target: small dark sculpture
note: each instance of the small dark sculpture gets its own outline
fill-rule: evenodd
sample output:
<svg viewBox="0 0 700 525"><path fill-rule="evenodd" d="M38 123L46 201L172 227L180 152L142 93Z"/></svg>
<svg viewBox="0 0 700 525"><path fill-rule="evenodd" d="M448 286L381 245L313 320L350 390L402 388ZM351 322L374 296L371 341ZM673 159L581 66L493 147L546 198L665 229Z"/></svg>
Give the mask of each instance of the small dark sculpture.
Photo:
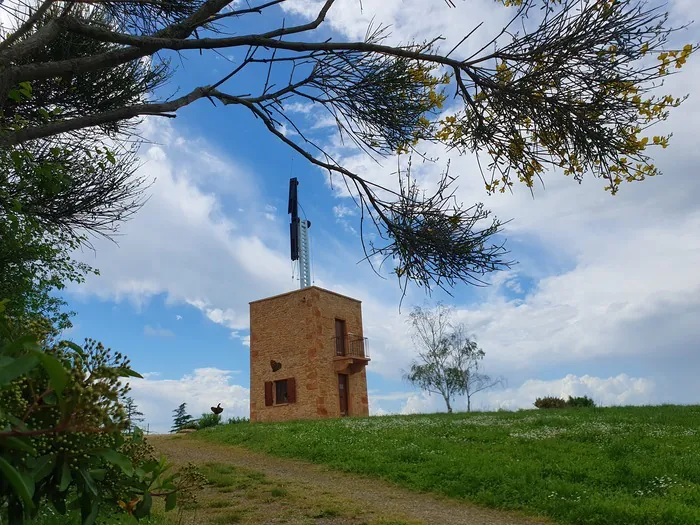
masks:
<svg viewBox="0 0 700 525"><path fill-rule="evenodd" d="M217 415L222 413L224 409L220 407L220 403L215 407L210 407L211 411L215 414Z"/></svg>
<svg viewBox="0 0 700 525"><path fill-rule="evenodd" d="M281 363L273 360L270 361L271 367L273 372L275 372L281 369L282 365Z"/></svg>

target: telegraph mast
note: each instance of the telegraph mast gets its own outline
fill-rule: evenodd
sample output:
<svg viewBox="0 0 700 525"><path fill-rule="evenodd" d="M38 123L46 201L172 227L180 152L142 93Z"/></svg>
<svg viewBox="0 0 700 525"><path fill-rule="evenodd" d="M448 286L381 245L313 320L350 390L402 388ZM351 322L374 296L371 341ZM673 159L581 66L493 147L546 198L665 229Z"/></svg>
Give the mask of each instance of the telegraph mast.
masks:
<svg viewBox="0 0 700 525"><path fill-rule="evenodd" d="M291 258L292 261L299 261L300 289L311 286L310 247L308 230L312 224L307 220L301 220L298 215L298 200L297 195L298 179L295 177L290 179L289 192L288 213L291 214L290 230Z"/></svg>

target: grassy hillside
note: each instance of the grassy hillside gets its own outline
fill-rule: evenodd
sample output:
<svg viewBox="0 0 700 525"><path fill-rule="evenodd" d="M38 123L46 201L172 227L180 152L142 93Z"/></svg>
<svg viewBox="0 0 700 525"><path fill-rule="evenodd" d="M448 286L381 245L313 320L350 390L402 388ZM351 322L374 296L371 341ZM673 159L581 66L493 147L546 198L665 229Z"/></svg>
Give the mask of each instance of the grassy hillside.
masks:
<svg viewBox="0 0 700 525"><path fill-rule="evenodd" d="M328 465L335 469L383 478L412 489L430 491L498 508L517 509L532 514L549 516L562 523L620 525L642 524L677 525L700 524L700 406L651 407L562 410L376 417L272 424L233 424L198 432L196 438L238 445L275 455L299 458Z"/></svg>

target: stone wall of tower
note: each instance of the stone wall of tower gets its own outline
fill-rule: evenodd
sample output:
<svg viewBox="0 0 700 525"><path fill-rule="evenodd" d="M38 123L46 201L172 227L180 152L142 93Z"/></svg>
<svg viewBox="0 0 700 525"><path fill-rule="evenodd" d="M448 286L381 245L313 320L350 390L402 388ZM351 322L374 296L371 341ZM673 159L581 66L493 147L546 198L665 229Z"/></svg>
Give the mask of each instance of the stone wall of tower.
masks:
<svg viewBox="0 0 700 525"><path fill-rule="evenodd" d="M250 371L250 422L301 419L309 419L340 416L340 406L335 354L335 319L345 320L347 333L353 338L363 338L361 305L358 301L315 286L250 303L251 348ZM361 366L348 376L348 411L350 416L368 416L367 388L365 367ZM265 405L265 383L294 378L296 390L296 403ZM272 371L271 360L281 363L279 371Z"/></svg>

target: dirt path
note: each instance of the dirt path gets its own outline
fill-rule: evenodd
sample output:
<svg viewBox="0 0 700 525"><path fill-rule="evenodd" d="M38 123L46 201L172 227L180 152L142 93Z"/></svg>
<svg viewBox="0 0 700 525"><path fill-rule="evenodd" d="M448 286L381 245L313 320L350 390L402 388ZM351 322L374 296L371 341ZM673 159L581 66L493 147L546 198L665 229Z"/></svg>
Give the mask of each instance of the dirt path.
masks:
<svg viewBox="0 0 700 525"><path fill-rule="evenodd" d="M151 436L149 441L172 461L179 464L191 461L199 465L211 464L226 465L250 473L264 475L266 484L277 484L277 491L262 487L248 488L249 498L254 498L257 491L288 495L285 520L261 517L280 513L273 509L261 510L251 508L247 519L236 519L230 522L265 523L299 523L370 524L501 525L528 525L552 523L545 520L527 518L517 514L482 508L430 494L413 492L383 481L350 474L331 471L325 467L294 460L268 456L239 447L221 445L179 436ZM225 518L218 518L211 523L226 523ZM290 512L290 507L297 507L300 512ZM271 503L269 496L264 502Z"/></svg>

